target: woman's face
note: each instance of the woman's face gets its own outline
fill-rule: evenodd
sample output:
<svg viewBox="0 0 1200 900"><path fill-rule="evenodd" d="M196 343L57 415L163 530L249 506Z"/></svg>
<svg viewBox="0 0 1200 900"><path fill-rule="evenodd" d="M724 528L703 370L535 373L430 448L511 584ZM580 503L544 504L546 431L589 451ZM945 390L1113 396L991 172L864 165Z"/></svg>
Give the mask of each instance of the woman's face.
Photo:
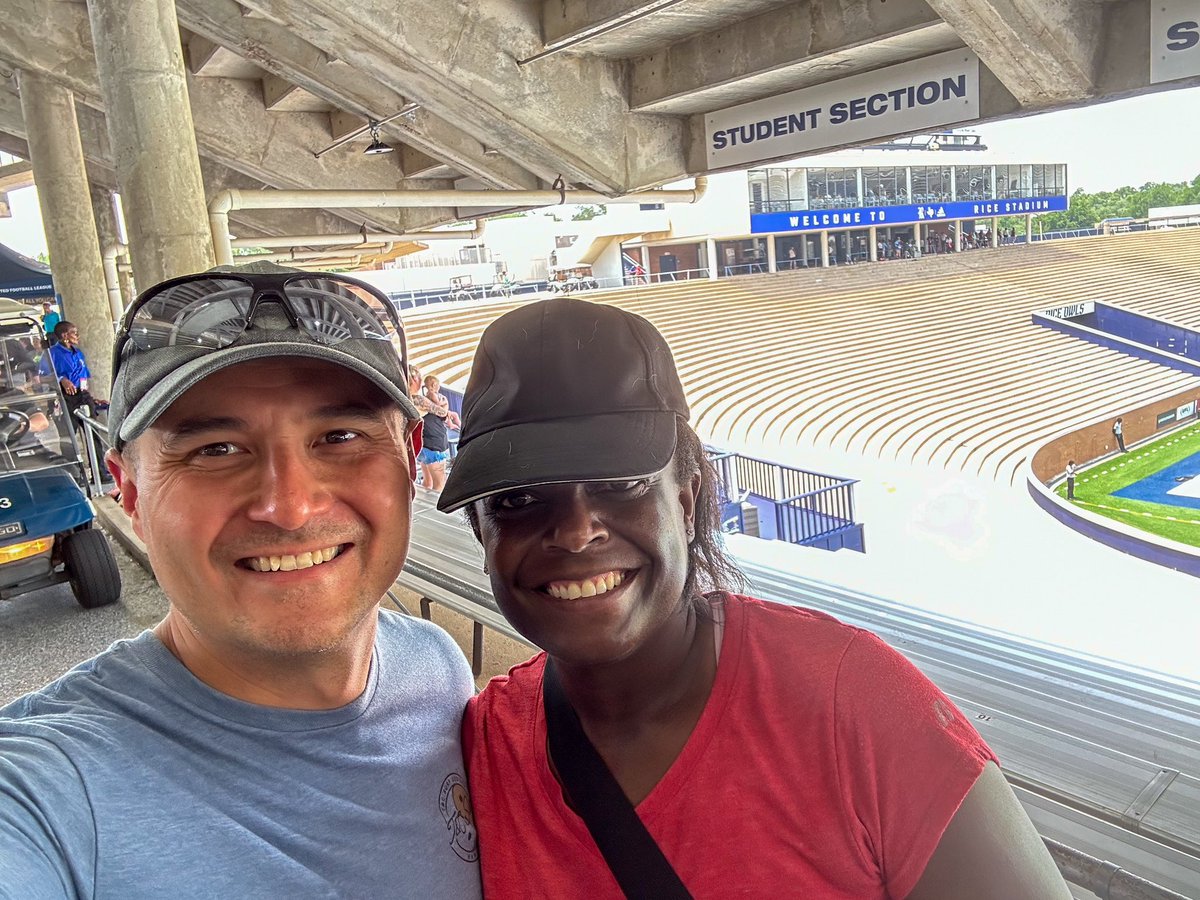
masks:
<svg viewBox="0 0 1200 900"><path fill-rule="evenodd" d="M683 609L682 594L688 567L688 530L693 520L700 480L699 473L681 485L672 465L651 478L624 482L589 482L535 487L502 493L476 503L480 533L498 606L519 632L568 665L600 664L624 659L655 638L671 639L663 627Z"/></svg>

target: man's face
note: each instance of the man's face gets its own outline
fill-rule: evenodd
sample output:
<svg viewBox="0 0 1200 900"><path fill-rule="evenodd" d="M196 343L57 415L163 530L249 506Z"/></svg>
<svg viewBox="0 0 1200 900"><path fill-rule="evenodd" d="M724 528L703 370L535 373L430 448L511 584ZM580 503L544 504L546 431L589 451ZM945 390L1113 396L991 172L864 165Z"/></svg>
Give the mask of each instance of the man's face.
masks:
<svg viewBox="0 0 1200 900"><path fill-rule="evenodd" d="M412 494L406 444L408 423L394 403L368 381L340 366L296 358L246 362L218 372L188 391L146 432L110 460L135 530L146 544L154 571L172 605L171 615L180 615L205 651L224 664L255 663L340 650L358 654L373 641L376 606L401 569L408 549Z"/></svg>

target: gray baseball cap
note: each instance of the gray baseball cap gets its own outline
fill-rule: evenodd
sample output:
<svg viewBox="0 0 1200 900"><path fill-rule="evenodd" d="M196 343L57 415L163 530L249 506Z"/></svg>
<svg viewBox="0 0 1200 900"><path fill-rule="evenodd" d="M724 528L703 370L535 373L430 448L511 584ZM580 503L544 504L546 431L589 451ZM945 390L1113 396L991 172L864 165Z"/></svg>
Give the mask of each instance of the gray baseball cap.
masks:
<svg viewBox="0 0 1200 900"><path fill-rule="evenodd" d="M218 267L201 274L166 281L142 293L126 316L114 350L112 393L107 423L113 446L119 449L140 435L189 389L217 371L243 362L278 357L299 357L330 362L357 373L381 389L411 421L422 419L408 393L403 330L397 315L359 303L352 304L355 316L345 316L346 298L360 295L391 308L385 296L362 282L340 275L299 270L262 262L239 266ZM259 286L241 288L240 282L289 285L286 302L273 290L253 312L251 324L231 327L213 314L212 296L228 297L230 286L244 294L239 299L249 308L249 297ZM169 296L171 319L146 317L146 310L163 296ZM325 328L319 320L322 292L328 292L336 327ZM303 317L290 308L292 291L302 295ZM182 339L180 321L192 330ZM137 331L152 338L147 341L132 337ZM221 308L222 315L232 308L227 302ZM225 338L212 336L225 327Z"/></svg>

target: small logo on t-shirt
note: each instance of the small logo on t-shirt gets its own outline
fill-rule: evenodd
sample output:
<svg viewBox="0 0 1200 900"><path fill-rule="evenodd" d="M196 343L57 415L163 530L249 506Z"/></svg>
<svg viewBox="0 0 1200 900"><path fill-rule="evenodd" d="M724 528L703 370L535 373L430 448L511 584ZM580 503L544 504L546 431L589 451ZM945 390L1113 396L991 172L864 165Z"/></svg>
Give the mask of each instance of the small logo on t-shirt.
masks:
<svg viewBox="0 0 1200 900"><path fill-rule="evenodd" d="M939 698L934 700L933 707L934 714L940 726L944 728L950 728L956 720L953 709L946 702Z"/></svg>
<svg viewBox="0 0 1200 900"><path fill-rule="evenodd" d="M478 841L468 790L461 776L452 772L444 781L441 787L439 797L439 807L443 818L451 834L451 847L460 858L468 862L477 862L479 858Z"/></svg>

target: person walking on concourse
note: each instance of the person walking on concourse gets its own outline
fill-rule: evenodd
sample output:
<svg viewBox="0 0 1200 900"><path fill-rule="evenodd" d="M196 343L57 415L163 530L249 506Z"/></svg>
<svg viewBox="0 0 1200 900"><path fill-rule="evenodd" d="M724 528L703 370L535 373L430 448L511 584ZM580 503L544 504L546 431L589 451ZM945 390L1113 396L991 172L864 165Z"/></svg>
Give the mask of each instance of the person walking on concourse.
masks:
<svg viewBox="0 0 1200 900"><path fill-rule="evenodd" d="M170 606L164 620L77 666L55 682L0 709L0 897L10 900L197 898L479 898L476 836L460 752L460 714L474 687L465 658L446 633L422 620L379 609L405 559L409 538L419 416L408 394L403 330L386 296L352 278L255 264L173 279L144 291L123 318L114 349L108 466Z"/></svg>
<svg viewBox="0 0 1200 900"><path fill-rule="evenodd" d="M480 542L496 603L517 630L546 651L491 682L470 704L464 722L464 746L478 825L484 887L487 898L651 898L794 897L815 900L1070 900L1068 889L984 741L950 700L903 657L872 634L813 610L763 601L729 591L741 578L719 545L720 509L715 471L689 421L689 408L667 343L647 320L612 306L560 297L523 306L494 321L482 336L464 398L459 454L437 504L444 512L463 508Z"/></svg>

